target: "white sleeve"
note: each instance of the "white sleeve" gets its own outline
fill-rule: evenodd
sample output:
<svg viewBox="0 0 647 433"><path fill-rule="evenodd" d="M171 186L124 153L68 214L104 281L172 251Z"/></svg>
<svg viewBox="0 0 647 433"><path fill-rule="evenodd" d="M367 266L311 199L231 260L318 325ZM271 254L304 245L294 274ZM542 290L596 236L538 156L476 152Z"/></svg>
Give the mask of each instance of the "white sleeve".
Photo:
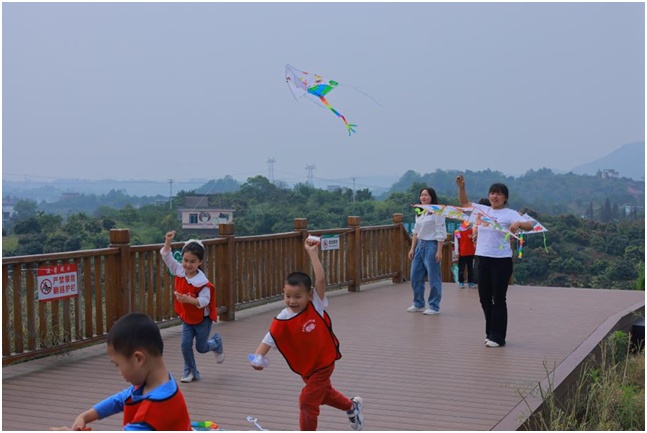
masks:
<svg viewBox="0 0 647 433"><path fill-rule="evenodd" d="M434 239L438 241L444 241L447 237L447 233L445 221L445 217L443 216L439 216L439 214L435 220L435 228Z"/></svg>
<svg viewBox="0 0 647 433"><path fill-rule="evenodd" d="M198 302L198 308L203 308L209 305L210 299L210 289L208 286L204 286L199 293L197 298Z"/></svg>
<svg viewBox="0 0 647 433"><path fill-rule="evenodd" d="M264 338L263 337L262 343L266 344L271 347L276 349L276 345L270 333L268 331L267 333Z"/></svg>
<svg viewBox="0 0 647 433"><path fill-rule="evenodd" d="M184 269L180 263L176 261L171 252L170 247L166 252L163 246L160 252L162 259L169 269L173 275L182 277L185 276Z"/></svg>
<svg viewBox="0 0 647 433"><path fill-rule="evenodd" d="M313 289L314 293L312 299L313 305L315 309L319 314L319 315L323 317L325 308L328 306L328 300L325 294L323 299L319 298L319 297L315 289Z"/></svg>

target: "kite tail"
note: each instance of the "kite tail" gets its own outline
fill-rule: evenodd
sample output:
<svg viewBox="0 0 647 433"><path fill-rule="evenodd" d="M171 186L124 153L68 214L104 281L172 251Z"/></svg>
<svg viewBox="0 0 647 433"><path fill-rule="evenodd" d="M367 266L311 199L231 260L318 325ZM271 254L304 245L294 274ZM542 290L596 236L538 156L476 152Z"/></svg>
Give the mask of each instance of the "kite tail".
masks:
<svg viewBox="0 0 647 433"><path fill-rule="evenodd" d="M343 115L333 108L323 96L320 96L320 99L324 105L328 108L338 117L342 119L346 126L348 133L349 136L357 130L354 129L358 126L355 124L349 124Z"/></svg>

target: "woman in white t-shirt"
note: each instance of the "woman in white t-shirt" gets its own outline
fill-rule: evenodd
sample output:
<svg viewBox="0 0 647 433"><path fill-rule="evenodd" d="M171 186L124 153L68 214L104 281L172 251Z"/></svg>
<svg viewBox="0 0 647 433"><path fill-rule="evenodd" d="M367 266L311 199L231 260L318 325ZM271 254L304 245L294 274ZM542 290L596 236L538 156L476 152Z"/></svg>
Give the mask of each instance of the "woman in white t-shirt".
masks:
<svg viewBox="0 0 647 433"><path fill-rule="evenodd" d="M475 255L479 258L477 267L479 299L485 316L486 326L486 337L485 344L489 347L499 347L505 345L507 326L507 310L506 297L508 285L512 272L512 249L505 233L488 226L482 225L478 229L478 238ZM475 212L479 212L488 216L513 233L520 229L527 230L532 230L532 222L524 220L519 213L506 207L509 195L508 188L503 183L496 183L490 186L488 196L491 206L472 203L467 198L464 179L462 175L456 178L459 202L462 207L473 207Z"/></svg>
<svg viewBox="0 0 647 433"><path fill-rule="evenodd" d="M442 284L440 266L442 259L443 244L447 236L445 221L445 217L424 211L416 216L411 247L407 257L411 260L411 281L413 293L413 303L406 311L411 312L423 311L424 315L434 315L440 313L440 304L442 292ZM439 204L435 189L427 187L420 190L419 199L421 204ZM428 277L430 288L428 300L428 308L425 309L424 293L425 289L425 276Z"/></svg>

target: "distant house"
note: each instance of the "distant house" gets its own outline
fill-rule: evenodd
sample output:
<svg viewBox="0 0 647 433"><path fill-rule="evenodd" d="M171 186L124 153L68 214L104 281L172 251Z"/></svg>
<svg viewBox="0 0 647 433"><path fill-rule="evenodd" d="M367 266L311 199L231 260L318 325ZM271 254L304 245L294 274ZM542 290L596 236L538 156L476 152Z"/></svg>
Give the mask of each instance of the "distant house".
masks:
<svg viewBox="0 0 647 433"><path fill-rule="evenodd" d="M600 171L599 169L599 174L602 179L617 178L619 178L619 172L614 169L601 169Z"/></svg>
<svg viewBox="0 0 647 433"><path fill-rule="evenodd" d="M208 203L208 196L187 196L185 202L185 207L178 209L183 229L208 230L213 230L218 231L218 224L228 224L233 222L233 210L210 207Z"/></svg>
<svg viewBox="0 0 647 433"><path fill-rule="evenodd" d="M15 213L14 207L15 203L10 197L5 197L2 201L2 223L4 227L10 224L11 220Z"/></svg>

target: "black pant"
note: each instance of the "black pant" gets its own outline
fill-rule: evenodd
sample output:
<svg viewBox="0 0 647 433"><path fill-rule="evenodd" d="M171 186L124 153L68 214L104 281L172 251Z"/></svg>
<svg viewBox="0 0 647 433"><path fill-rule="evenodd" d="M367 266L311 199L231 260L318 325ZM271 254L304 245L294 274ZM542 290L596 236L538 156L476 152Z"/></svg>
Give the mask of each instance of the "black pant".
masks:
<svg viewBox="0 0 647 433"><path fill-rule="evenodd" d="M468 281L470 283L474 283L474 270L473 265L474 255L468 256L459 256L458 267L459 271L458 272L458 279L459 283L464 283L464 269L467 265Z"/></svg>
<svg viewBox="0 0 647 433"><path fill-rule="evenodd" d="M507 329L507 310L506 297L509 280L512 274L512 258L496 258L480 256L478 259L478 283L479 299L485 316L486 324L486 337L490 340L495 342L501 345L505 344L506 333Z"/></svg>

